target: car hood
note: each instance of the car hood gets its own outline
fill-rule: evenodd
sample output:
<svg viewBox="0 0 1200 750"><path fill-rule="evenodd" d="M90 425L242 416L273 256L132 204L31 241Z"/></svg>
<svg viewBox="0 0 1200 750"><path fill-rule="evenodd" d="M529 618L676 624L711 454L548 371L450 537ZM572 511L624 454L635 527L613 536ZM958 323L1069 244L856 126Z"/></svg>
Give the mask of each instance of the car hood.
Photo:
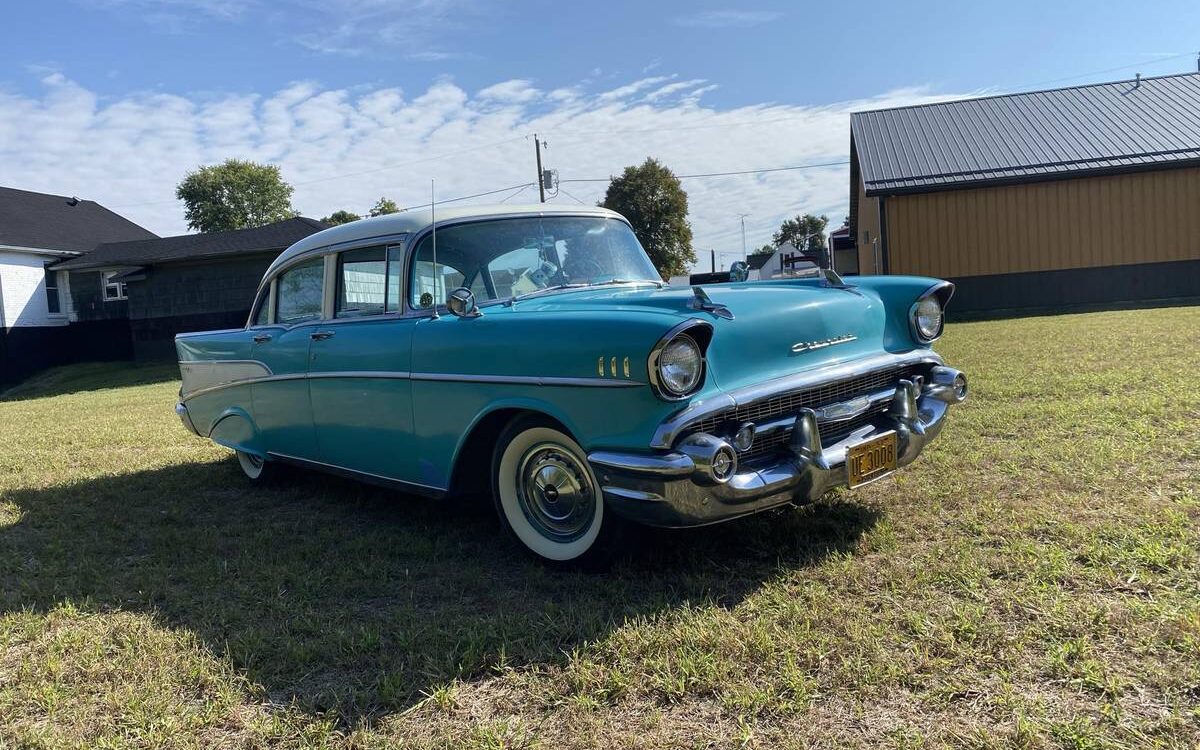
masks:
<svg viewBox="0 0 1200 750"><path fill-rule="evenodd" d="M857 358L885 348L886 320L884 305L871 289L829 287L812 280L793 280L784 282L758 282L699 286L714 304L724 306L733 316L731 320L697 307L693 287L605 287L570 291L516 302L514 312L554 311L635 312L655 312L679 320L695 318L711 323L715 332L708 351L709 374L721 388L729 389L814 367Z"/></svg>

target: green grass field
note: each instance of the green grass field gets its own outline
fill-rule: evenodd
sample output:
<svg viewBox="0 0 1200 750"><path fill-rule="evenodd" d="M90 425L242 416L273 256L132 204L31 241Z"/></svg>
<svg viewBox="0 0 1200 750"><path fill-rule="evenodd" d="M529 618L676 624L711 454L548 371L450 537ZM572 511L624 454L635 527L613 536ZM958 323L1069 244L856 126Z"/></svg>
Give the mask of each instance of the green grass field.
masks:
<svg viewBox="0 0 1200 750"><path fill-rule="evenodd" d="M810 506L690 532L644 532L613 571L597 575L548 571L503 542L489 507L438 504L304 472L274 489L250 489L228 453L184 432L172 411L178 384L172 368L93 364L56 371L10 392L0 404L0 747L865 747L1198 748L1200 737L1200 308L1176 308L953 324L938 350L972 378L972 395L924 457L896 477Z"/></svg>

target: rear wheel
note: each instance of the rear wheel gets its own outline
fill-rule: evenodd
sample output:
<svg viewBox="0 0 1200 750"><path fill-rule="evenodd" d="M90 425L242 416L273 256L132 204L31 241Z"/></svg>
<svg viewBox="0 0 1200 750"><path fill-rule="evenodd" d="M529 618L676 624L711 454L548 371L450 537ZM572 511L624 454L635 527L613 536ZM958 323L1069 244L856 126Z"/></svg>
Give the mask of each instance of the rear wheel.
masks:
<svg viewBox="0 0 1200 750"><path fill-rule="evenodd" d="M247 477L256 483L265 483L270 481L275 475L277 467L272 463L259 456L242 451L236 450L236 455L240 466Z"/></svg>
<svg viewBox="0 0 1200 750"><path fill-rule="evenodd" d="M500 434L493 460L493 493L498 514L505 529L528 550L544 560L559 563L595 563L608 560L616 519L606 512L600 487L581 447L558 427L548 420L526 417L514 421Z"/></svg>

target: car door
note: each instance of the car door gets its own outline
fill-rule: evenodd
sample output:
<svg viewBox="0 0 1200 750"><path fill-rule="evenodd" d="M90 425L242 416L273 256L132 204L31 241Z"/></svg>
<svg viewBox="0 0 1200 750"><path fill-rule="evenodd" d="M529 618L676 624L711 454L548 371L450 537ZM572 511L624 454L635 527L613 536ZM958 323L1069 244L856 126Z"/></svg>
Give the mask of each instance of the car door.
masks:
<svg viewBox="0 0 1200 750"><path fill-rule="evenodd" d="M309 387L319 460L327 464L384 478L412 482L414 472L411 387L411 343L414 318L404 316L401 293L404 258L402 245L377 246L341 251L336 260L333 318L314 330L309 357Z"/></svg>
<svg viewBox="0 0 1200 750"><path fill-rule="evenodd" d="M310 346L322 320L325 274L325 258L317 257L290 267L273 280L275 300L273 323L252 329L252 357L269 368L269 376L254 383L252 387L253 411L263 444L269 452L287 457L318 461L308 380Z"/></svg>

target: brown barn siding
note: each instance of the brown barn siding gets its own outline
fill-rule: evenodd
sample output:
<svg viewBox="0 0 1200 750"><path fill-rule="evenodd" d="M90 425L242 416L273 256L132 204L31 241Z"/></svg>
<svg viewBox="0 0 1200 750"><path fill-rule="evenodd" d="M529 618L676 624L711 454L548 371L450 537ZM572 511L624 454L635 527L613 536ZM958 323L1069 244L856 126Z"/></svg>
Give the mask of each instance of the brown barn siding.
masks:
<svg viewBox="0 0 1200 750"><path fill-rule="evenodd" d="M859 260L858 264L859 274L871 274L880 273L881 269L876 268L873 245L872 241L879 237L878 204L879 199L873 197L869 198L865 196L864 186L860 181L857 187L858 192L857 211L855 226L856 234L855 240L858 250Z"/></svg>
<svg viewBox="0 0 1200 750"><path fill-rule="evenodd" d="M1200 259L1200 168L1194 167L1106 176L886 197L888 271L939 277L962 277L1194 260ZM874 261L869 244L862 244L864 230L878 237L877 200L859 192L858 221L860 267L864 273L873 273Z"/></svg>

